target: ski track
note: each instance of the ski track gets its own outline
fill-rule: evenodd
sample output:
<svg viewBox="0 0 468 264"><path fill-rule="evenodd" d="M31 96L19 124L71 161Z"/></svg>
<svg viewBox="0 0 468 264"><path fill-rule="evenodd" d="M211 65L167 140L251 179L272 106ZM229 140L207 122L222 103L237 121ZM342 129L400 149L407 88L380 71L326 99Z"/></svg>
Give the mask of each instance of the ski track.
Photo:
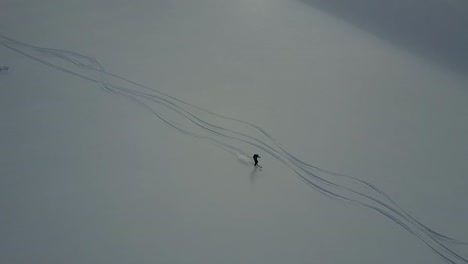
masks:
<svg viewBox="0 0 468 264"><path fill-rule="evenodd" d="M422 223L402 209L399 205L380 189L369 183L350 176L328 171L304 162L289 152L268 133L260 127L245 121L221 115L183 101L150 87L138 83L108 72L104 68L96 59L70 51L58 49L41 48L12 39L6 36L0 35L0 42L2 46L59 71L70 74L96 84L100 84L106 92L128 98L163 122L167 126L176 130L183 134L209 141L237 157L240 161L250 159L250 153L261 150L287 166L305 183L312 188L329 197L349 202L372 210L391 220L419 239L435 253L448 263L456 264L468 263L468 259L456 250L455 245L461 245L466 246L468 243L454 239L439 233Z"/></svg>

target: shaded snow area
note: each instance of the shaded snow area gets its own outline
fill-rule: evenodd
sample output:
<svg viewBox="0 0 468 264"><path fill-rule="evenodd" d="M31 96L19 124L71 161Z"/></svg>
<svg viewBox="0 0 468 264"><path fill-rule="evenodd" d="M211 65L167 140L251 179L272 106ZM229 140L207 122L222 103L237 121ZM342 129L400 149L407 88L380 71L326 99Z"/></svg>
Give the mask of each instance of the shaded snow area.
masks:
<svg viewBox="0 0 468 264"><path fill-rule="evenodd" d="M468 81L462 71L455 70L443 60L435 60L397 45L372 31L365 31L341 18L314 8L314 1L271 0L236 1L212 0L190 1L85 1L73 4L47 0L44 4L7 0L0 12L0 65L7 67L0 75L0 132L0 263L360 263L468 263L468 208L467 204L468 168ZM259 153L262 168L254 167L252 156Z"/></svg>

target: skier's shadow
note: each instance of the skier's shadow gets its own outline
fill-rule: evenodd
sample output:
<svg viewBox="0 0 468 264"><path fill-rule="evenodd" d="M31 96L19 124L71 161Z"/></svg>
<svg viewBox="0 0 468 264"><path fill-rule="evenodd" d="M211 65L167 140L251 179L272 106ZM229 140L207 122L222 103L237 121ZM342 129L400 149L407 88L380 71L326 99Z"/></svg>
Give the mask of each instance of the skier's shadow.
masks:
<svg viewBox="0 0 468 264"><path fill-rule="evenodd" d="M255 183L256 179L258 178L258 174L257 172L262 169L258 168L259 167L254 167L251 172L249 176L250 182L251 184Z"/></svg>

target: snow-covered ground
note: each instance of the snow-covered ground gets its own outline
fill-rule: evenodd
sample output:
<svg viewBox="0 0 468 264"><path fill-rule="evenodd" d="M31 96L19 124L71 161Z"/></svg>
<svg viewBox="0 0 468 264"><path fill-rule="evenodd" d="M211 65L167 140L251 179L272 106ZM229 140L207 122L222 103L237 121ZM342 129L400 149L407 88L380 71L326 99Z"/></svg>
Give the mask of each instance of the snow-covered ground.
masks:
<svg viewBox="0 0 468 264"><path fill-rule="evenodd" d="M282 0L201 0L131 1L89 0L76 2L3 0L0 10L0 66L9 66L0 76L0 263L342 263L445 263L436 251L456 263L467 263L448 248L467 258L467 248L445 240L427 231L420 223L442 234L463 241L468 241L468 208L466 187L468 183L468 80L466 75L424 55L402 47L351 24L304 1ZM247 156L259 152L262 170L254 169ZM301 161L328 170L352 176L355 180L305 166ZM228 116L258 126L262 130L218 115ZM393 201L362 182L370 183L391 197ZM327 191L345 198L327 197ZM398 205L414 218L405 215ZM182 102L206 109L210 113Z"/></svg>

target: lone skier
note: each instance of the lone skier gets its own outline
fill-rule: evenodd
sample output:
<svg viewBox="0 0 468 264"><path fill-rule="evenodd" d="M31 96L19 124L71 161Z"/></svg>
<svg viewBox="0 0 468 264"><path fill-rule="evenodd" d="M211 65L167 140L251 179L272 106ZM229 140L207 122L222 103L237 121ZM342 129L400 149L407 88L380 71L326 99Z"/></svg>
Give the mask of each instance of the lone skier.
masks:
<svg viewBox="0 0 468 264"><path fill-rule="evenodd" d="M258 158L262 158L257 154L255 154L254 153L253 158L255 162L254 166L257 166L255 167L259 166L258 163Z"/></svg>

